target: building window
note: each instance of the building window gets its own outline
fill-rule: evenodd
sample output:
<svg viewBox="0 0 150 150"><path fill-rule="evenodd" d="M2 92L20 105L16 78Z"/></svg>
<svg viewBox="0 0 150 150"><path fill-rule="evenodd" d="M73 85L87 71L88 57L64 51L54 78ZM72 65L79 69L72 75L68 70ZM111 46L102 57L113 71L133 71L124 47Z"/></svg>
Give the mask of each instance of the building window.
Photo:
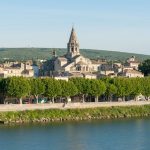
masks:
<svg viewBox="0 0 150 150"><path fill-rule="evenodd" d="M86 67L86 71L88 71L88 67Z"/></svg>
<svg viewBox="0 0 150 150"><path fill-rule="evenodd" d="M74 52L74 48L71 48L72 52Z"/></svg>
<svg viewBox="0 0 150 150"><path fill-rule="evenodd" d="M81 71L81 66L78 66L77 69L77 71Z"/></svg>

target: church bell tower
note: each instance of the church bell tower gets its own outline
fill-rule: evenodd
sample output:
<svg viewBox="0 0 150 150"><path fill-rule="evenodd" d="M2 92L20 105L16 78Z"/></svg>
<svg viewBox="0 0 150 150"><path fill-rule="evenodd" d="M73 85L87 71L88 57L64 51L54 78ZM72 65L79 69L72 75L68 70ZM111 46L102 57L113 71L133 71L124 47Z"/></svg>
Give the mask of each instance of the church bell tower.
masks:
<svg viewBox="0 0 150 150"><path fill-rule="evenodd" d="M79 46L79 42L78 42L76 34L74 28L72 28L72 29L69 41L67 45L67 49L68 49L67 53L67 57L69 58L73 58L75 56L80 55Z"/></svg>

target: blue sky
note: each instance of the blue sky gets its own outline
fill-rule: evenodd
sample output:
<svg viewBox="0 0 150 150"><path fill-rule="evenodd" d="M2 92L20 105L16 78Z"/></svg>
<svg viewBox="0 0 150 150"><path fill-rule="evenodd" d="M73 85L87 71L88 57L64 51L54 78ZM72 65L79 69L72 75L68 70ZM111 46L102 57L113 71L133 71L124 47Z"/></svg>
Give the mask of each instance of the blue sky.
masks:
<svg viewBox="0 0 150 150"><path fill-rule="evenodd" d="M67 44L70 33L71 28L73 24L77 33L80 44L80 48L110 50L150 54L150 1L148 0L4 0L0 2L0 47L56 47L65 48Z"/></svg>

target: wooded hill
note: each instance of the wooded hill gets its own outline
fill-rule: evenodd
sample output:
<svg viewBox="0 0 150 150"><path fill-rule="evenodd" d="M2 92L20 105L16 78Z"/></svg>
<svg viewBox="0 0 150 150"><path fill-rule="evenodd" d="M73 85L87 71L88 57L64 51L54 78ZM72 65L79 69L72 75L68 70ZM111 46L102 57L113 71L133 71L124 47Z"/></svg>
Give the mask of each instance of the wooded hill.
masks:
<svg viewBox="0 0 150 150"><path fill-rule="evenodd" d="M14 60L18 60L41 59L50 59L52 56L52 51L55 50L56 50L57 55L60 56L65 54L67 50L63 48L27 48L0 48L0 61L9 59ZM122 52L113 51L101 50L83 49L80 50L80 51L83 56L93 59L99 59L97 58L103 59L101 58L108 60L106 61L119 60L124 61L128 58L132 56L134 56L138 59L142 61L146 59L150 58L150 55L138 54Z"/></svg>

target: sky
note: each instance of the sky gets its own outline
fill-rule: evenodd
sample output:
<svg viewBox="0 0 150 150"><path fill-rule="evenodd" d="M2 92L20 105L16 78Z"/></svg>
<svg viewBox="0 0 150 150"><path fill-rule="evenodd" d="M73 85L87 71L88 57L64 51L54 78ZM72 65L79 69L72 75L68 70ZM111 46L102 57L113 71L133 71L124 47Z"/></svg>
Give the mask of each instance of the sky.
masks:
<svg viewBox="0 0 150 150"><path fill-rule="evenodd" d="M74 26L76 32L80 43L80 48L93 49L108 50L130 52L148 54L150 55L150 0L0 0L0 47L36 47L59 48L66 48L69 38L72 26Z"/></svg>

